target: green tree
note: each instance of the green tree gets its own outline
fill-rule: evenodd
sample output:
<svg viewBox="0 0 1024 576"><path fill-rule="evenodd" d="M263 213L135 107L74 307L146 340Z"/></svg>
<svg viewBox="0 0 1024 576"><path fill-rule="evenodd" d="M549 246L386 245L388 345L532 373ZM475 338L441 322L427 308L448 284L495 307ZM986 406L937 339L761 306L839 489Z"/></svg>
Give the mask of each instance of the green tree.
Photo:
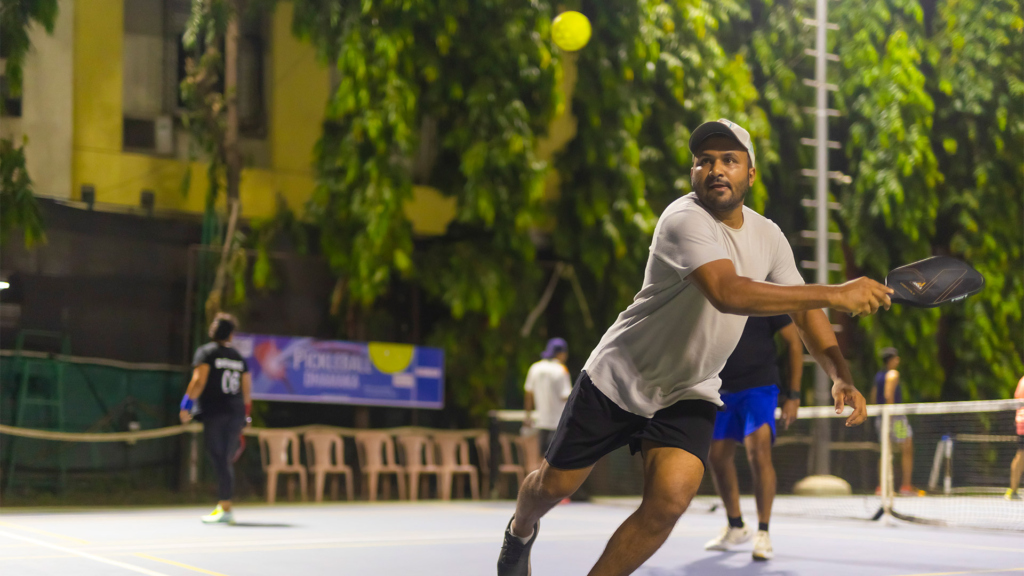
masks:
<svg viewBox="0 0 1024 576"><path fill-rule="evenodd" d="M840 187L837 196L842 205L839 222L855 271L880 279L893 267L931 256L938 206L938 187L943 178L931 146L934 104L926 86L923 57L927 48L922 9L917 0L873 0L865 4L835 5L834 18L840 29L834 44L840 58L835 106L844 114L835 131L844 148L835 167L853 177L852 185ZM925 396L933 395L929 388L943 381L937 334L940 311L894 306L890 311L860 320L860 324L874 343L860 354L863 372L871 374L879 362L873 353L876 346L895 345L904 357L904 372L914 389Z"/></svg>
<svg viewBox="0 0 1024 576"><path fill-rule="evenodd" d="M192 0L192 8L183 39L184 46L191 54L186 60L187 75L180 88L187 111L182 120L193 140L208 160L208 186L204 224L204 243L214 243L212 228L214 207L219 190L223 185L228 205L228 222L221 248L221 253L205 304L206 317L210 318L222 309L229 269L244 267L245 259L235 234L241 210L239 191L241 182L242 160L239 148L239 130L237 96L239 22L250 3L245 0ZM190 171L182 185L187 190ZM262 9L264 5L257 3L255 7ZM236 290L236 296L245 297ZM245 286L237 281L235 286Z"/></svg>
<svg viewBox="0 0 1024 576"><path fill-rule="evenodd" d="M11 140L2 139L0 143L0 210L0 242L6 239L12 230L20 228L24 230L24 240L26 247L45 239L44 226L39 207L32 190L31 179L26 169L24 149L27 139L20 147ZM24 62L31 48L29 30L32 25L40 25L48 34L52 34L58 14L58 0L0 0L0 42L6 55L5 74L8 95L0 95L0 112L3 112L7 96L17 96L21 94Z"/></svg>
<svg viewBox="0 0 1024 576"><path fill-rule="evenodd" d="M843 204L836 223L844 234L842 253L833 250L833 261L847 262L848 272L880 278L892 267L935 254L953 254L966 258L986 274L988 289L964 303L930 311L900 308L855 322L840 319L847 329L847 351L863 378L877 369L876 349L893 344L901 348L907 360L902 368L915 395L923 399L1004 396L1020 371L1022 326L1020 320L1021 274L1021 178L1024 162L1020 148L1021 41L1019 4L952 1L880 0L862 4L830 4L830 20L839 24L839 32L830 32L830 51L841 57L828 80L840 86L832 104L842 115L830 122L830 137L841 142L843 148L831 155L831 166L853 176L851 186L834 186L835 197ZM773 146L782 158L776 166L760 172L771 192L768 210L789 233L812 226L798 202L812 192L806 181L797 176L798 168L814 166L810 148L800 146L799 138L813 136L813 122L799 108L811 104L812 95L799 81L813 76L812 60L802 53L813 46L813 28L802 25L801 18L813 15L814 4L806 0L767 0L751 5L752 19L731 31L737 36L724 42L750 47L756 84L772 124Z"/></svg>
<svg viewBox="0 0 1024 576"><path fill-rule="evenodd" d="M562 56L550 44L551 5L537 2L387 2L358 5L328 0L296 2L296 28L340 74L340 83L327 109L324 135L317 148L319 184L309 212L321 235L321 245L340 281L349 317L362 315L393 286L396 278L418 284L433 301L442 303L451 317L436 324L428 340L446 348L455 402L480 414L496 404L507 381L518 380L539 346L540 332L523 340L517 332L541 291L547 268L538 263L533 236L552 236L544 257L574 264L595 302L602 329L629 300L639 284L655 219L649 197L659 210L688 187L687 127L707 118L725 115L751 124L758 139L767 137L768 123L754 104L757 96L743 60L728 54L714 39L714 28L740 10L732 3L710 9L700 2L584 3L581 9L591 18L597 35L578 57L579 82L571 107L579 122L577 136L556 162L563 184L558 199L545 199L545 178L551 167L537 158L538 137L545 134L554 115L568 103L561 102ZM412 183L431 185L457 200L457 218L443 239L415 244L403 208L412 195ZM578 300L567 299L563 317L580 353L601 335L587 326ZM422 150L435 150L436 161L422 171ZM437 140L429 139L426 126L436 126Z"/></svg>
<svg viewBox="0 0 1024 576"><path fill-rule="evenodd" d="M32 183L25 164L24 146L15 146L11 140L0 139L0 243L5 242L12 230L23 229L25 247L30 247L38 242L45 241L44 227L39 207L34 197Z"/></svg>
<svg viewBox="0 0 1024 576"><path fill-rule="evenodd" d="M604 330L630 301L640 286L657 215L673 200L690 191L689 171L692 161L688 148L690 130L704 121L725 116L746 125L759 145L766 149L769 127L743 56L729 54L715 37L719 26L742 14L736 4L729 2L709 4L687 0L678 2L584 3L583 10L592 20L597 36L579 55L579 80L571 107L579 120L578 133L557 162L562 183L554 235L555 254L579 271L596 316L597 332L578 321L568 323L574 352L585 356ZM581 318L576 299L566 299L564 319ZM764 205L765 191L759 181L750 195L755 206ZM771 164L775 158L767 153L760 163Z"/></svg>
<svg viewBox="0 0 1024 576"><path fill-rule="evenodd" d="M799 201L811 191L798 169L812 166L811 150L799 142L811 133L810 94L799 79L811 76L812 31L801 22L814 9L809 0L765 0L746 5L685 0L615 4L584 2L575 6L590 17L596 34L592 42L569 61L549 45L550 4L518 2L390 2L353 4L332 0L298 0L294 27L339 74L339 84L327 107L323 137L317 147L318 188L307 212L338 281L334 309L345 318L340 334L359 338L379 302L400 286L414 285L448 312L426 339L448 350L454 402L481 413L499 401L503 385L520 377L543 333L520 339L518 330L541 290L551 260L573 265L597 328L587 327L579 299L558 297L552 305L578 356L587 351L632 296L639 284L656 216L670 201L689 191L689 130L704 120L725 116L745 124L756 138L761 181L751 193L751 205L775 216L792 238L809 223ZM853 176L852 184L833 189L843 208L833 224L845 239L832 253L853 272L880 278L890 267L941 252L970 258L989 278L990 289L964 306L932 310L898 309L848 325L851 354L864 375L874 370L876 348L893 343L905 350L907 379L922 398L999 395L1003 384L988 384L1020 370L1021 278L1008 272L1021 267L1020 240L1021 157L1014 144L1021 140L1020 8L1007 0L995 7L969 1L876 0L834 5L830 49L841 57L829 81L838 84L831 134L843 147L832 155L832 166ZM416 184L433 186L456 200L457 217L445 237L416 241L404 212ZM563 105L578 119L576 136L553 161L561 182L558 197L545 198L544 179L552 168L539 160L536 144ZM573 65L579 78L571 102L562 102L558 88L565 65Z"/></svg>
<svg viewBox="0 0 1024 576"><path fill-rule="evenodd" d="M308 212L320 234L322 249L340 280L347 317L365 320L373 303L399 280L416 283L450 311L452 322L441 322L428 340L446 346L453 379L460 383L452 392L457 402L481 413L494 404L494 390L517 351L514 329L529 305L522 295L535 294L539 275L532 265L535 250L526 233L540 222L546 166L536 158L536 140L544 133L558 103L559 61L547 45L551 14L545 6L527 2L411 1L355 4L332 0L299 0L295 6L295 27L341 75L339 84L327 107L324 134L317 148L319 183ZM414 247L411 226L403 211L415 183L432 186L457 199L457 217L452 232L439 241ZM417 151L437 159L415 166ZM345 333L354 338L359 330L349 322Z"/></svg>
<svg viewBox="0 0 1024 576"><path fill-rule="evenodd" d="M21 94L24 61L31 49L29 30L32 25L40 25L48 34L52 34L59 11L58 0L0 0L0 38L6 55L5 74L9 94L16 96Z"/></svg>
<svg viewBox="0 0 1024 576"><path fill-rule="evenodd" d="M1024 22L1020 2L1010 1L945 0L937 3L931 27L934 31L929 57L933 72L929 78L929 89L936 104L932 145L946 179L937 187L940 200L935 242L936 250L963 256L986 276L986 289L962 305L944 310L940 327L946 381L942 393L948 397L1009 397L1024 368L1024 322L1021 317L1024 300L1024 150Z"/></svg>

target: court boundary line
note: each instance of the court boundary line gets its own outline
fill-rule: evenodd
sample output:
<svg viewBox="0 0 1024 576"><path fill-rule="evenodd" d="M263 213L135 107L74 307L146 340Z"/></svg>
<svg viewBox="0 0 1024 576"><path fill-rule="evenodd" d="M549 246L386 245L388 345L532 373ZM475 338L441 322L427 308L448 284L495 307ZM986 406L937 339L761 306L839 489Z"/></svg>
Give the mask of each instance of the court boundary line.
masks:
<svg viewBox="0 0 1024 576"><path fill-rule="evenodd" d="M1000 572L1024 572L1024 568L998 568L990 570L989 569L981 570L969 570L965 572L930 572L927 574L903 574L900 576L954 576L966 574L996 574Z"/></svg>
<svg viewBox="0 0 1024 576"><path fill-rule="evenodd" d="M28 537L0 530L0 536L5 536L37 545L53 549L66 553L107 564L150 576L170 576L164 573L154 571L130 564L79 551Z"/></svg>
<svg viewBox="0 0 1024 576"><path fill-rule="evenodd" d="M0 526L4 526L9 528L33 533L51 537L74 541L79 544L87 545L92 544L92 542L82 539L74 537L66 536L57 533L35 528L28 527L13 523L4 521L0 521Z"/></svg>

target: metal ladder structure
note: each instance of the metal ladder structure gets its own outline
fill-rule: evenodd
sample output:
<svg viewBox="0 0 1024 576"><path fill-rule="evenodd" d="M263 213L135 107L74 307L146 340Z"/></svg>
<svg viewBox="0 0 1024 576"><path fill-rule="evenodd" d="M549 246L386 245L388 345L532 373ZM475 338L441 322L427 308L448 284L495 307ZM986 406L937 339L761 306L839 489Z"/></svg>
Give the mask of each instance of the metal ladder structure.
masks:
<svg viewBox="0 0 1024 576"><path fill-rule="evenodd" d="M815 115L815 138L801 138L801 144L815 147L815 168L802 170L800 174L815 180L815 197L801 201L803 206L815 209L815 229L801 232L802 237L815 239L815 261L801 261L801 267L816 270L815 282L819 284L829 284L829 271L841 271L841 265L829 262L829 241L842 239L838 233L829 233L829 210L839 209L840 204L828 200L830 179L849 184L850 177L835 171L829 171L829 149L840 149L840 143L828 140L828 118L840 115L839 111L828 107L828 92L839 90L837 85L828 83L827 74L828 61L839 61L838 55L828 53L827 31L839 29L838 25L827 21L827 0L816 0L815 18L803 20L805 25L816 28L815 49L806 49L804 53L815 58L815 79L803 79L804 84L815 89L815 107L804 108L804 112ZM826 418L814 423L811 460L813 464L812 474L825 475L830 473L830 427ZM815 366L815 378L814 397L816 405L832 405L830 378L820 367Z"/></svg>
<svg viewBox="0 0 1024 576"><path fill-rule="evenodd" d="M70 356L70 339L61 332L37 330L22 330L17 335L14 373L20 383L17 394L14 426L57 431L65 431L64 394L64 380L65 366L63 362L51 357L24 356L26 337L36 340L46 340L58 344L61 354ZM6 474L6 487L9 491L15 484L17 464L17 449L20 439L11 437L8 447L8 463ZM67 463L64 449L56 451L58 473L57 487L60 492L65 489L67 477Z"/></svg>

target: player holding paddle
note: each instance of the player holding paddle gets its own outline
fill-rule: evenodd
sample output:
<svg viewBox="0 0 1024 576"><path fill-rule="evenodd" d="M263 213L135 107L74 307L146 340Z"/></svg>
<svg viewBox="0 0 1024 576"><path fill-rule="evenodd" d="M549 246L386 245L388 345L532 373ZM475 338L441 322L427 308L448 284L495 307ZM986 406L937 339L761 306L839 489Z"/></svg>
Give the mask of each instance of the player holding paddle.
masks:
<svg viewBox="0 0 1024 576"><path fill-rule="evenodd" d="M234 483L233 463L239 453L241 432L250 420L251 402L251 377L245 359L230 344L238 321L230 314L218 313L210 326L209 335L212 341L198 348L194 356L192 377L181 403L180 420L185 424L192 419L193 408L198 405L201 409L206 445L218 479L218 505L212 513L201 518L204 523L224 523L233 524L232 499Z"/></svg>
<svg viewBox="0 0 1024 576"><path fill-rule="evenodd" d="M643 456L644 484L641 506L616 530L590 576L630 575L662 545L698 490L707 462L716 413L720 404L718 375L740 338L747 316L790 314L808 351L834 381L832 392L838 413L848 404L855 408L846 425L860 425L866 417L865 400L855 387L823 307L862 316L890 306L890 288L864 277L836 286L804 285L789 244L777 225L742 204L756 175L755 156L748 131L726 119L702 124L692 134L688 145L695 158L691 176L694 192L675 201L663 212L656 227L642 289L604 335L579 376L540 469L528 475L520 490L516 510L506 529L497 569L499 576L529 576L530 550L539 533L539 519L560 501L577 490L601 457L626 444Z"/></svg>

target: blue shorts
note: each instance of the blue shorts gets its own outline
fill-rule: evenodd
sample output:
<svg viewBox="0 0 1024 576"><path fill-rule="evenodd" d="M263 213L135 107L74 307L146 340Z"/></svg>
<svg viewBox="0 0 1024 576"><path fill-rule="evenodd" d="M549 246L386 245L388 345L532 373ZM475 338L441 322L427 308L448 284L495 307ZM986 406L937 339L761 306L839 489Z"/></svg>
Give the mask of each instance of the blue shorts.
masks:
<svg viewBox="0 0 1024 576"><path fill-rule="evenodd" d="M724 410L717 414L713 436L713 440L719 440L730 439L742 442L745 437L753 433L765 424L769 425L771 431L773 444L776 435L775 420L775 410L778 404L779 388L776 384L748 389L733 393L722 393L721 398L725 405Z"/></svg>

